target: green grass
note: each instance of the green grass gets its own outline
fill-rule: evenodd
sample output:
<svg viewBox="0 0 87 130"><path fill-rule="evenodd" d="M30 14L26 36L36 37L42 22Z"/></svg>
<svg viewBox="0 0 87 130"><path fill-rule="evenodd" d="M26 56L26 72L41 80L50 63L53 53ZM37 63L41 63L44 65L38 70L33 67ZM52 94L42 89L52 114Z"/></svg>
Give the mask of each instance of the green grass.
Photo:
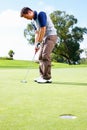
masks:
<svg viewBox="0 0 87 130"><path fill-rule="evenodd" d="M51 84L38 84L34 82L32 80L38 76L38 69L30 69L29 72L27 79L28 83L23 83L19 82L24 78L24 74L25 75L27 70L26 69L18 68L20 69L12 68L14 69L2 68L0 70L0 130L87 130L87 67L76 67L68 68L63 67L65 68L60 68L52 69L53 83ZM61 119L59 116L62 114L72 114L77 116L77 118L75 119Z"/></svg>
<svg viewBox="0 0 87 130"><path fill-rule="evenodd" d="M26 67L33 68L38 68L38 66L39 64L33 61L29 61L17 60L0 60L0 68L28 68ZM62 63L60 63L52 62L52 68L73 68L71 67L75 68L82 67L87 67L87 64L74 65L70 65Z"/></svg>
<svg viewBox="0 0 87 130"><path fill-rule="evenodd" d="M33 68L37 68L38 66L38 64L34 62L28 61L23 60L25 61L22 60L0 60L0 68L28 68L26 67Z"/></svg>

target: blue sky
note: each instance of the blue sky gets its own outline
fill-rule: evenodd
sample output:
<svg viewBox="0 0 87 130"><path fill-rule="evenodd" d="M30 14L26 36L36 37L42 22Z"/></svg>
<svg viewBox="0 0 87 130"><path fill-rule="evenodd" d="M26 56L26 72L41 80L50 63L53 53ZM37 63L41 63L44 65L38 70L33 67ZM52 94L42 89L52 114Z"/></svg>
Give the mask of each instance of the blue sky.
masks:
<svg viewBox="0 0 87 130"><path fill-rule="evenodd" d="M26 26L29 21L24 19L20 18L20 11L22 7L27 6L33 9L34 10L40 11L41 10L46 11L49 13L54 11L55 10L59 10L64 11L68 14L73 15L78 19L78 23L77 25L81 27L87 27L87 13L86 15L87 9L87 0L60 0L62 1L54 0L31 0L4 0L1 2L0 13L0 56L7 56L10 49L13 49L15 53L14 58L17 59L32 59L32 56L34 51L34 47L32 47L27 44L27 40L24 38L23 34L23 30L24 30ZM87 34L86 36L85 34L83 43L81 43L81 48L87 48Z"/></svg>

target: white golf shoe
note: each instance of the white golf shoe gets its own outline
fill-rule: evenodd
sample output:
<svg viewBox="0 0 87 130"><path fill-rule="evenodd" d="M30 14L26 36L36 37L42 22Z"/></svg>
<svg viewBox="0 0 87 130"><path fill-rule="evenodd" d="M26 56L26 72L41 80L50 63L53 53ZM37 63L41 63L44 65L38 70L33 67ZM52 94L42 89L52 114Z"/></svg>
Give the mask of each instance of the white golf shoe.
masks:
<svg viewBox="0 0 87 130"><path fill-rule="evenodd" d="M37 82L37 80L41 79L41 77L37 77L39 78L35 78L34 81Z"/></svg>
<svg viewBox="0 0 87 130"><path fill-rule="evenodd" d="M52 80L51 79L47 80L48 79L44 79L41 77L39 78L38 78L36 82L39 83L52 83Z"/></svg>

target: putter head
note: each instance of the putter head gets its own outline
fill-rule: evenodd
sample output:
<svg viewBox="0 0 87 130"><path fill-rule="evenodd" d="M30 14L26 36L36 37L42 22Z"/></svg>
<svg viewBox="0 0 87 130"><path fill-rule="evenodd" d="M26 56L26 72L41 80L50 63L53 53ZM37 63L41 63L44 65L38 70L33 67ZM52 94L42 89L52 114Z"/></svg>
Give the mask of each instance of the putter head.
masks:
<svg viewBox="0 0 87 130"><path fill-rule="evenodd" d="M27 81L25 80L21 80L21 83L27 83Z"/></svg>

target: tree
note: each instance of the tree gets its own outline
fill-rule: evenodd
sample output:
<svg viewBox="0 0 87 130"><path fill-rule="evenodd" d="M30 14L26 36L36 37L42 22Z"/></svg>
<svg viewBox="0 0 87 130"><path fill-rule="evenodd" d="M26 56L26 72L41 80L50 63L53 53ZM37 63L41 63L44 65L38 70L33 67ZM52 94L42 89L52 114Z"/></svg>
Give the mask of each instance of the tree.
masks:
<svg viewBox="0 0 87 130"><path fill-rule="evenodd" d="M84 50L86 58L87 60L87 48L84 48Z"/></svg>
<svg viewBox="0 0 87 130"><path fill-rule="evenodd" d="M13 58L14 53L15 54L13 50L10 50L8 53L9 56L12 60Z"/></svg>
<svg viewBox="0 0 87 130"><path fill-rule="evenodd" d="M64 12L58 11L54 11L54 12L50 14L50 16L53 22L55 27L57 30L57 32L59 39L58 43L55 48L53 52L54 53L53 58L54 58L58 61L57 57L58 58L60 59L61 57L63 62L64 61L65 61L69 63L70 64L74 64L80 60L80 52L81 54L83 50L81 49L80 48L80 41L81 43L84 39L83 36L86 32L87 34L87 28L83 28L75 26L73 25L76 24L77 24L77 20L73 15L69 15L67 14L63 11Z"/></svg>
<svg viewBox="0 0 87 130"><path fill-rule="evenodd" d="M30 45L31 43L33 46L35 39L35 35L33 26L30 24L29 23L24 31L24 33L25 39L26 37Z"/></svg>
<svg viewBox="0 0 87 130"><path fill-rule="evenodd" d="M80 42L82 42L84 40L83 35L86 34L87 34L87 28L83 27L85 28L78 27L74 25L77 24L77 19L72 15L65 14L67 13L63 11L54 11L54 12L50 14L50 16L53 22L56 29L57 29L57 33L59 40L58 38L58 43L53 51L52 58L53 60L57 61L68 62L70 64L74 64L80 60L80 55L83 51L84 50L80 49ZM26 29L24 31L24 36L26 37L30 44L33 44L34 42L34 32L33 28L31 24L28 24Z"/></svg>

